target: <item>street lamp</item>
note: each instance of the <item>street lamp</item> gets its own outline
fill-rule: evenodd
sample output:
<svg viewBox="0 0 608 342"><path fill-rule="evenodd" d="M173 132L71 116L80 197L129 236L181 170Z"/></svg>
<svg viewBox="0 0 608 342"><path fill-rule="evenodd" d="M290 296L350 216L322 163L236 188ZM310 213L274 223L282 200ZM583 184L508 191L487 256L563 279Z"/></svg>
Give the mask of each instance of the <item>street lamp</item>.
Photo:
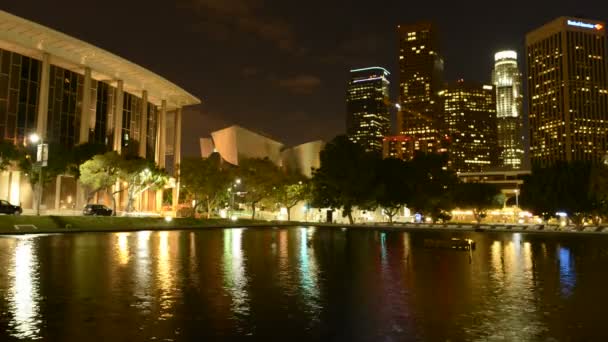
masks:
<svg viewBox="0 0 608 342"><path fill-rule="evenodd" d="M36 215L40 217L40 209L42 197L43 188L42 181L42 175L43 167L47 166L48 160L48 145L44 143L42 137L35 133L32 133L29 137L29 139L32 143L37 145L37 156L36 161L38 165L39 169L38 191L37 198L37 202Z"/></svg>
<svg viewBox="0 0 608 342"><path fill-rule="evenodd" d="M235 193L237 194L241 194L238 192L232 190L233 186L235 190L241 183L241 179L239 178L237 178L234 183L228 190L231 194L230 213L229 217L232 217L232 213L234 208L234 199Z"/></svg>

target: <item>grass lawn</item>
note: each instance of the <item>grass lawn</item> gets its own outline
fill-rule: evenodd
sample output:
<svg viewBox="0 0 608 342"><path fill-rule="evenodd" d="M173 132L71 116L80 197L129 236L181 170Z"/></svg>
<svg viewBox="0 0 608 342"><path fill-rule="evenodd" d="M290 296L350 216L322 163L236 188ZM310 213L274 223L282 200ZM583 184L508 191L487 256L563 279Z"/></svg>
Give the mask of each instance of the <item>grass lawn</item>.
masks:
<svg viewBox="0 0 608 342"><path fill-rule="evenodd" d="M224 219L210 219L176 218L170 222L166 222L163 218L149 217L116 217L58 216L0 216L0 234L31 233L73 232L76 231L123 231L149 229L175 229L198 228L254 226L258 225L265 226L279 224L284 225L285 223L241 219L235 222ZM14 225L24 225L17 230Z"/></svg>

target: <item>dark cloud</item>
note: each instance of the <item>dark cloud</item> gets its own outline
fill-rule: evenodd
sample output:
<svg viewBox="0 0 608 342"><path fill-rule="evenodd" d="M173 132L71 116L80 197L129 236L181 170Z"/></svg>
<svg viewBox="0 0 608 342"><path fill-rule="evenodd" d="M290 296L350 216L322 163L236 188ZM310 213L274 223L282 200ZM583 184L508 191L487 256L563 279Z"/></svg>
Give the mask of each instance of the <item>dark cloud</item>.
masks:
<svg viewBox="0 0 608 342"><path fill-rule="evenodd" d="M292 27L285 21L264 13L263 9L265 4L262 0L181 0L182 6L191 9L195 10L199 17L198 26L195 26L198 32L205 32L211 37L217 39L228 39L232 35L242 33L252 34L258 38L269 42L273 44L281 50L299 54L302 53L302 49L296 46Z"/></svg>
<svg viewBox="0 0 608 342"><path fill-rule="evenodd" d="M283 79L277 80L277 85L282 88L284 88L295 94L310 94L314 92L321 84L321 79L315 76L311 75L299 75L294 77Z"/></svg>

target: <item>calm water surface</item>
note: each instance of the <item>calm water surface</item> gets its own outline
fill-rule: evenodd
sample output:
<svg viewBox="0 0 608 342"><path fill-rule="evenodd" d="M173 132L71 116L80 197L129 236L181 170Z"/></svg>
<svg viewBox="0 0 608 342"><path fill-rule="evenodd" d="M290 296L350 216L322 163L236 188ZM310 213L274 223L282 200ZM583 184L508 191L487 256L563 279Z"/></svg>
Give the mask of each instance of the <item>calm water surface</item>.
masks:
<svg viewBox="0 0 608 342"><path fill-rule="evenodd" d="M24 340L79 341L298 340L429 341L495 340L502 341L608 341L608 238L600 236L556 236L501 233L437 233L315 229L294 227L287 229L234 229L228 230L114 233L8 237L0 237L0 341ZM468 252L423 248L423 239L430 238L470 237L477 242L477 250Z"/></svg>

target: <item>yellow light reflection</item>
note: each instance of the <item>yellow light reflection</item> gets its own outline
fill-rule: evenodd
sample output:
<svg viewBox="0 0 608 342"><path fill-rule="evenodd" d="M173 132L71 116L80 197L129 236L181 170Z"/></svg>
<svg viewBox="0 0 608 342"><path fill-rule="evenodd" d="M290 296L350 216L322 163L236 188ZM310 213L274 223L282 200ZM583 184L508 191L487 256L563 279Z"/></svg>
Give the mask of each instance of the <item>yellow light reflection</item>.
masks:
<svg viewBox="0 0 608 342"><path fill-rule="evenodd" d="M248 279L245 274L244 257L242 247L242 237L243 229L224 229L224 252L223 256L224 278L224 288L231 295L232 303L232 311L236 314L245 314L249 312L249 300L247 290Z"/></svg>
<svg viewBox="0 0 608 342"><path fill-rule="evenodd" d="M490 312L482 312L476 329L488 339L501 338L507 340L526 340L526 337L533 336L543 328L540 319L539 308L534 304L537 303L532 270L532 253L530 243L522 241L522 235L515 233L510 241L494 241L490 250L491 266L490 277L487 290L492 294L486 296L487 301L481 305Z"/></svg>
<svg viewBox="0 0 608 342"><path fill-rule="evenodd" d="M118 260L121 265L124 265L128 263L129 259L129 252L128 239L129 233L118 233L116 234L117 238L117 254Z"/></svg>
<svg viewBox="0 0 608 342"><path fill-rule="evenodd" d="M141 231L136 234L137 244L137 258L135 258L135 265L134 269L136 281L134 291L135 296L141 300L135 305L142 310L148 310L152 305L153 300L151 298L149 289L151 285L150 281L152 270L151 271L150 250L150 241L151 231Z"/></svg>
<svg viewBox="0 0 608 342"><path fill-rule="evenodd" d="M171 263L169 239L169 232L164 231L158 233L159 238L158 243L158 252L157 267L158 285L161 295L160 301L161 311L160 319L164 320L173 317L172 309L174 302L174 295L173 290L174 277L171 268Z"/></svg>
<svg viewBox="0 0 608 342"><path fill-rule="evenodd" d="M10 290L10 310L13 316L13 320L10 325L14 330L12 335L20 339L31 339L40 338L38 325L42 322L38 319L39 308L38 304L39 300L38 267L39 269L38 261L33 246L33 240L29 238L19 238L14 250L14 262L12 272L13 280Z"/></svg>

